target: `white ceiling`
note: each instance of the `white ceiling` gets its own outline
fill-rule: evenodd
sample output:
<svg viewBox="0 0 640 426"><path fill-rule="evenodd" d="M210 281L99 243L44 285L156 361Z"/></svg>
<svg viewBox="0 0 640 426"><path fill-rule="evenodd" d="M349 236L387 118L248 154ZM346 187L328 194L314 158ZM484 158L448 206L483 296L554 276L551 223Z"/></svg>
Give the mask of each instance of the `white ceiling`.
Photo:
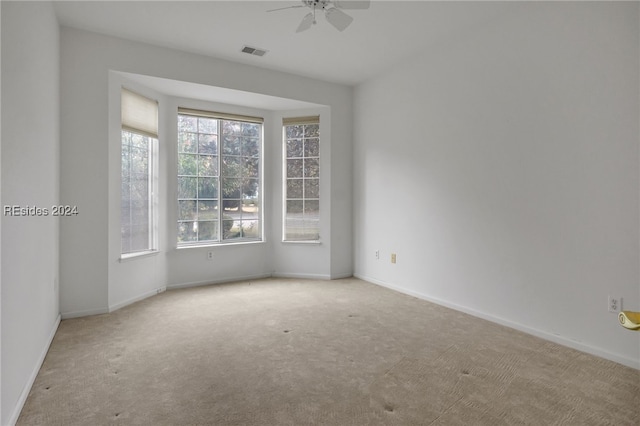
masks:
<svg viewBox="0 0 640 426"><path fill-rule="evenodd" d="M269 9L301 4L299 0L287 1L236 1L55 1L54 7L61 25L78 28L147 43L343 84L355 85L391 67L400 60L435 43L444 42L453 37L472 36L474 27L490 24L492 20L511 9L513 5L501 2L372 1L369 10L345 10L355 20L344 32L339 32L320 15L317 24L305 32L295 33L296 28L309 9L297 8L268 13ZM244 44L268 50L266 56L258 57L239 52Z"/></svg>

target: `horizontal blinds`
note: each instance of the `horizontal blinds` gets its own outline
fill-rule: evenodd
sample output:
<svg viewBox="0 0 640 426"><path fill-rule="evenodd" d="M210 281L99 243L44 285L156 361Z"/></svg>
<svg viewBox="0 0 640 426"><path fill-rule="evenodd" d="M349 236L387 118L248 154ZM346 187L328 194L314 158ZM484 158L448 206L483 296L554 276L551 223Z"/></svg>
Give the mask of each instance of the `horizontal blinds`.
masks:
<svg viewBox="0 0 640 426"><path fill-rule="evenodd" d="M121 94L121 112L122 128L125 130L146 135L154 138L158 138L158 105L157 101L145 97L123 88Z"/></svg>
<svg viewBox="0 0 640 426"><path fill-rule="evenodd" d="M178 113L180 114L219 119L225 120L236 121L248 122L255 123L263 123L264 119L260 117L256 117L237 114L223 113L193 109L178 107Z"/></svg>
<svg viewBox="0 0 640 426"><path fill-rule="evenodd" d="M297 117L283 118L283 126L297 125L310 124L319 124L319 116L306 116L302 117Z"/></svg>

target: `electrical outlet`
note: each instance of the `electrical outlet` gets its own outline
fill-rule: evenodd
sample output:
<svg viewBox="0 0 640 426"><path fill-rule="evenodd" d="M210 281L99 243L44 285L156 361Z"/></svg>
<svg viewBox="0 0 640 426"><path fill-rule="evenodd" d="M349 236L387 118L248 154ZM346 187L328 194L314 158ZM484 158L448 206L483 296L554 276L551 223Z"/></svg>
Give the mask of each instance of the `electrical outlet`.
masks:
<svg viewBox="0 0 640 426"><path fill-rule="evenodd" d="M375 253L375 257L378 261L379 259L379 250L376 250Z"/></svg>
<svg viewBox="0 0 640 426"><path fill-rule="evenodd" d="M609 295L608 298L608 311L612 313L619 313L622 309L622 298L620 297Z"/></svg>
<svg viewBox="0 0 640 426"><path fill-rule="evenodd" d="M396 255L397 254L393 253L391 255L391 263L395 264L396 262Z"/></svg>
<svg viewBox="0 0 640 426"><path fill-rule="evenodd" d="M207 254L207 260L213 260L213 251L208 251Z"/></svg>

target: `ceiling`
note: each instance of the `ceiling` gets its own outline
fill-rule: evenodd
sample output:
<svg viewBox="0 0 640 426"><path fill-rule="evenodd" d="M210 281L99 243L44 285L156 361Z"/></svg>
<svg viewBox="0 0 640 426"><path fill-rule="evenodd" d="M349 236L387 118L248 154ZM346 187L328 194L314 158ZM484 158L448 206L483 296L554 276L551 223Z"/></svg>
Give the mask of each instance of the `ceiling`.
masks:
<svg viewBox="0 0 640 426"><path fill-rule="evenodd" d="M315 25L305 32L295 33L297 26L309 10L305 7L266 13L270 9L301 4L299 0L287 1L236 1L54 1L55 11L61 25L171 48L347 85L356 85L392 67L400 61L437 43L444 42L453 37L472 36L474 28L486 25L510 9L512 5L500 2L372 1L369 10L344 10L355 19L345 31L339 32L320 14ZM269 51L263 58L240 52L244 44Z"/></svg>

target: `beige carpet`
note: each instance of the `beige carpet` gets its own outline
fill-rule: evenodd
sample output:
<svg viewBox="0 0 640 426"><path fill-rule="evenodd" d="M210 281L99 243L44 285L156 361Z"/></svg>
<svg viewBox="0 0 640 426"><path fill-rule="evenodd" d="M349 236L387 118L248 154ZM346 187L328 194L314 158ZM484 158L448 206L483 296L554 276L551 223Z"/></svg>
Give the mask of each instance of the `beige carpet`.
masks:
<svg viewBox="0 0 640 426"><path fill-rule="evenodd" d="M629 368L355 279L313 281L271 279L170 291L106 315L63 320L17 424L22 425L321 425L509 425L522 424L545 425L640 425L640 372Z"/></svg>

